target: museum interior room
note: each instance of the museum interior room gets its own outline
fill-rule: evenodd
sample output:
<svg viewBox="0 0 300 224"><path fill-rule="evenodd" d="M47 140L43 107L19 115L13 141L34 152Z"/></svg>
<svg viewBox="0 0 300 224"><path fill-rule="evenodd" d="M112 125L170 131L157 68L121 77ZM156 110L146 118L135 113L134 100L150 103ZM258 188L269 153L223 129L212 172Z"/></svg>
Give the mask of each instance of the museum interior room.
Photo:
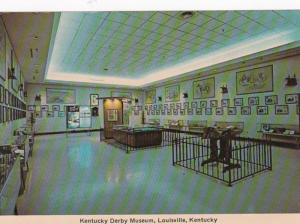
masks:
<svg viewBox="0 0 300 224"><path fill-rule="evenodd" d="M0 12L0 205L0 215L51 215L100 214L253 213L300 213L300 116L300 10L260 10L252 11L230 10L226 11L145 11L83 12Z"/></svg>

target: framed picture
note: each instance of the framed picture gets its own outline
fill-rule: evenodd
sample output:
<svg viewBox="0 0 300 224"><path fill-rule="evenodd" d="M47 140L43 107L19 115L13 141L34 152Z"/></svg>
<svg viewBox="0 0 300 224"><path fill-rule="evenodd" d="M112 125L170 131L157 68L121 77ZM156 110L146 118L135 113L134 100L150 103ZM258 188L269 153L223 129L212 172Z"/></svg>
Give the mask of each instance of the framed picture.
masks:
<svg viewBox="0 0 300 224"><path fill-rule="evenodd" d="M241 109L241 114L244 115L251 115L251 107L249 106L242 106Z"/></svg>
<svg viewBox="0 0 300 224"><path fill-rule="evenodd" d="M157 104L153 105L153 109L156 110L157 109L157 105L155 105Z"/></svg>
<svg viewBox="0 0 300 224"><path fill-rule="evenodd" d="M197 102L195 101L194 100L191 104L191 108L197 108Z"/></svg>
<svg viewBox="0 0 300 224"><path fill-rule="evenodd" d="M134 115L137 116L139 115L139 111L138 110L134 110Z"/></svg>
<svg viewBox="0 0 300 224"><path fill-rule="evenodd" d="M148 105L145 105L144 108L144 110L148 110Z"/></svg>
<svg viewBox="0 0 300 224"><path fill-rule="evenodd" d="M268 113L268 106L257 106L257 115L267 115Z"/></svg>
<svg viewBox="0 0 300 224"><path fill-rule="evenodd" d="M4 103L7 105L9 105L9 100L10 94L8 90L6 88L4 91Z"/></svg>
<svg viewBox="0 0 300 224"><path fill-rule="evenodd" d="M212 108L205 108L205 115L212 115Z"/></svg>
<svg viewBox="0 0 300 224"><path fill-rule="evenodd" d="M196 115L202 115L202 108L196 108Z"/></svg>
<svg viewBox="0 0 300 224"><path fill-rule="evenodd" d="M189 108L187 111L188 115L193 115L194 108L193 110L193 108Z"/></svg>
<svg viewBox="0 0 300 224"><path fill-rule="evenodd" d="M161 115L166 115L166 110L163 109L161 112Z"/></svg>
<svg viewBox="0 0 300 224"><path fill-rule="evenodd" d="M35 111L35 105L28 105L27 110L30 111Z"/></svg>
<svg viewBox="0 0 300 224"><path fill-rule="evenodd" d="M4 26L1 20L0 23L0 80L1 78L4 82L6 79L6 34Z"/></svg>
<svg viewBox="0 0 300 224"><path fill-rule="evenodd" d="M46 91L46 103L49 104L76 104L76 91L73 89L57 89L47 88Z"/></svg>
<svg viewBox="0 0 300 224"><path fill-rule="evenodd" d="M158 110L154 110L156 111L156 115L160 115L160 110L156 109Z"/></svg>
<svg viewBox="0 0 300 224"><path fill-rule="evenodd" d="M14 77L15 75L15 79L11 79L11 87L14 92L17 93L18 89L19 82L20 72L20 68L18 62L17 64L17 60L15 54L13 54L14 60L15 65L14 63L15 72Z"/></svg>
<svg viewBox="0 0 300 224"><path fill-rule="evenodd" d="M286 94L285 97L285 103L288 104L297 104L298 102L298 95L296 94Z"/></svg>
<svg viewBox="0 0 300 224"><path fill-rule="evenodd" d="M52 105L52 111L60 111L60 105Z"/></svg>
<svg viewBox="0 0 300 224"><path fill-rule="evenodd" d="M273 91L273 65L267 65L269 66L260 67L243 71L237 72L236 75L236 91L237 95L254 93L271 92Z"/></svg>
<svg viewBox="0 0 300 224"><path fill-rule="evenodd" d="M149 110L152 110L153 106L154 105L149 105L148 109L149 107Z"/></svg>
<svg viewBox="0 0 300 224"><path fill-rule="evenodd" d="M165 87L165 101L168 102L175 102L180 100L180 86L178 85L175 85L171 86Z"/></svg>
<svg viewBox="0 0 300 224"><path fill-rule="evenodd" d="M265 105L274 105L278 103L278 96L276 95L271 95L269 96L265 96Z"/></svg>
<svg viewBox="0 0 300 224"><path fill-rule="evenodd" d="M121 91L111 91L111 97L116 97L125 98L132 99L132 94L131 92ZM96 106L99 104L95 105Z"/></svg>
<svg viewBox="0 0 300 224"><path fill-rule="evenodd" d="M223 115L223 107L217 107L216 110L216 115Z"/></svg>
<svg viewBox="0 0 300 224"><path fill-rule="evenodd" d="M218 101L216 100L210 100L210 107L217 107L218 105Z"/></svg>
<svg viewBox="0 0 300 224"><path fill-rule="evenodd" d="M107 110L107 121L118 121L118 111L115 109L109 109L111 110Z"/></svg>
<svg viewBox="0 0 300 224"><path fill-rule="evenodd" d="M176 103L176 109L181 109L181 103Z"/></svg>
<svg viewBox="0 0 300 224"><path fill-rule="evenodd" d="M49 110L49 106L47 105L41 105L41 111L48 111Z"/></svg>
<svg viewBox="0 0 300 224"><path fill-rule="evenodd" d="M229 107L230 101L229 99L222 99L221 102L221 107Z"/></svg>
<svg viewBox="0 0 300 224"><path fill-rule="evenodd" d="M235 98L234 101L234 106L243 106L243 98Z"/></svg>
<svg viewBox="0 0 300 224"><path fill-rule="evenodd" d="M288 115L289 113L289 106L287 105L275 105L275 114L280 115Z"/></svg>
<svg viewBox="0 0 300 224"><path fill-rule="evenodd" d="M59 111L58 113L58 117L65 117L65 111Z"/></svg>
<svg viewBox="0 0 300 224"><path fill-rule="evenodd" d="M90 94L90 106L98 106L99 102L98 101L99 95L97 94Z"/></svg>
<svg viewBox="0 0 300 224"><path fill-rule="evenodd" d="M189 109L189 102L184 102L183 105L184 110L185 109Z"/></svg>
<svg viewBox="0 0 300 224"><path fill-rule="evenodd" d="M207 101L200 101L199 105L201 109L202 108L206 108L207 106Z"/></svg>
<svg viewBox="0 0 300 224"><path fill-rule="evenodd" d="M164 104L164 109L167 110L168 108L168 104Z"/></svg>
<svg viewBox="0 0 300 224"><path fill-rule="evenodd" d="M259 105L259 97L249 97L248 100L248 105L250 106Z"/></svg>
<svg viewBox="0 0 300 224"><path fill-rule="evenodd" d="M156 103L156 89L151 89L153 90L147 90L145 93L146 98L145 101L146 104L151 104Z"/></svg>
<svg viewBox="0 0 300 224"><path fill-rule="evenodd" d="M3 120L3 114L4 114L3 110L3 106L1 104L0 107L0 123L4 123Z"/></svg>
<svg viewBox="0 0 300 224"><path fill-rule="evenodd" d="M164 109L163 108L163 105L161 104L160 104L156 107L160 110Z"/></svg>
<svg viewBox="0 0 300 224"><path fill-rule="evenodd" d="M167 115L172 115L172 110L170 109L167 110Z"/></svg>
<svg viewBox="0 0 300 224"><path fill-rule="evenodd" d="M54 117L54 111L47 111L47 117Z"/></svg>
<svg viewBox="0 0 300 224"><path fill-rule="evenodd" d="M180 109L180 115L185 115L185 109Z"/></svg>
<svg viewBox="0 0 300 224"><path fill-rule="evenodd" d="M170 109L174 109L175 108L175 104L174 103L170 103Z"/></svg>
<svg viewBox="0 0 300 224"><path fill-rule="evenodd" d="M228 107L228 115L236 115L237 113L237 111L236 107Z"/></svg>
<svg viewBox="0 0 300 224"><path fill-rule="evenodd" d="M173 115L178 115L178 109L173 109Z"/></svg>
<svg viewBox="0 0 300 224"><path fill-rule="evenodd" d="M196 99L200 99L211 98L215 97L215 81L214 77L212 78L205 79L199 80L195 80L193 83L193 98Z"/></svg>
<svg viewBox="0 0 300 224"><path fill-rule="evenodd" d="M4 98L5 93L4 92L5 88L4 90L4 86L0 85L0 103L4 103L5 99Z"/></svg>

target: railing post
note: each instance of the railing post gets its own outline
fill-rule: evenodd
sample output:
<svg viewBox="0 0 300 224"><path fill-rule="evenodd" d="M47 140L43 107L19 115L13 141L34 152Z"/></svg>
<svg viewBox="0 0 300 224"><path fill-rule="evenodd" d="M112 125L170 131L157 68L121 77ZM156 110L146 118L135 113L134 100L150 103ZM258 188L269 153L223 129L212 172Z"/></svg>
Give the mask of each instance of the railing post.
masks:
<svg viewBox="0 0 300 224"><path fill-rule="evenodd" d="M174 151L176 150L177 152L177 139L174 140L176 141L172 141L172 158L173 166L175 166L175 157L174 153L176 153Z"/></svg>

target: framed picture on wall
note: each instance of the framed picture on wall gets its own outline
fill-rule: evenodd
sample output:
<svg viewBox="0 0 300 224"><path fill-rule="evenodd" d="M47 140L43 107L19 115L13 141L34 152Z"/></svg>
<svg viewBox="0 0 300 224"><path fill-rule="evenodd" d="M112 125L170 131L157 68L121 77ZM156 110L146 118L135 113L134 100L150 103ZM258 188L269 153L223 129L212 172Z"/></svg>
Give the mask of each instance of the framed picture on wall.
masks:
<svg viewBox="0 0 300 224"><path fill-rule="evenodd" d="M249 106L242 106L241 109L241 114L244 115L251 115L251 107Z"/></svg>
<svg viewBox="0 0 300 224"><path fill-rule="evenodd" d="M271 92L273 91L273 65L267 65L269 66L260 67L252 69L241 71L236 73L236 91L237 95L254 93Z"/></svg>
<svg viewBox="0 0 300 224"><path fill-rule="evenodd" d="M257 106L257 115L268 115L268 106Z"/></svg>
<svg viewBox="0 0 300 224"><path fill-rule="evenodd" d="M60 105L52 105L52 111L60 111Z"/></svg>
<svg viewBox="0 0 300 224"><path fill-rule="evenodd" d="M275 114L278 115L288 115L289 113L289 109L288 105L275 105Z"/></svg>
<svg viewBox="0 0 300 224"><path fill-rule="evenodd" d="M147 90L145 93L146 98L145 101L146 104L151 104L156 103L156 89L151 89L153 90Z"/></svg>
<svg viewBox="0 0 300 224"><path fill-rule="evenodd" d="M217 107L218 105L218 101L216 100L210 100L210 107Z"/></svg>
<svg viewBox="0 0 300 224"><path fill-rule="evenodd" d="M59 111L58 113L58 117L65 117L65 113L66 115L65 111Z"/></svg>
<svg viewBox="0 0 300 224"><path fill-rule="evenodd" d="M4 26L2 22L0 22L0 77L4 82L6 79L6 34Z"/></svg>
<svg viewBox="0 0 300 224"><path fill-rule="evenodd" d="M228 107L228 115L236 115L237 113L237 111L236 107Z"/></svg>
<svg viewBox="0 0 300 224"><path fill-rule="evenodd" d="M4 103L4 85L3 87L0 83L0 103Z"/></svg>
<svg viewBox="0 0 300 224"><path fill-rule="evenodd" d="M185 115L185 109L180 109L180 115Z"/></svg>
<svg viewBox="0 0 300 224"><path fill-rule="evenodd" d="M166 110L163 109L161 112L161 115L166 115Z"/></svg>
<svg viewBox="0 0 300 224"><path fill-rule="evenodd" d="M41 111L48 111L49 110L49 106L47 105L41 105Z"/></svg>
<svg viewBox="0 0 300 224"><path fill-rule="evenodd" d="M176 109L181 109L181 103L176 103Z"/></svg>
<svg viewBox="0 0 300 224"><path fill-rule="evenodd" d="M215 95L215 79L213 78L206 78L208 79L196 80L193 83L193 97L194 99L198 99L213 98Z"/></svg>
<svg viewBox="0 0 300 224"><path fill-rule="evenodd" d="M172 115L172 110L170 109L167 110L167 115Z"/></svg>
<svg viewBox="0 0 300 224"><path fill-rule="evenodd" d="M217 107L216 110L216 115L223 115L223 107Z"/></svg>
<svg viewBox="0 0 300 224"><path fill-rule="evenodd" d="M178 109L173 109L173 115L178 115Z"/></svg>
<svg viewBox="0 0 300 224"><path fill-rule="evenodd" d="M42 112L40 111L35 111L35 117L38 118L42 118ZM48 113L49 113L49 112L48 111Z"/></svg>
<svg viewBox="0 0 300 224"><path fill-rule="evenodd" d="M274 105L278 103L278 96L276 95L271 95L269 96L265 96L265 105Z"/></svg>
<svg viewBox="0 0 300 224"><path fill-rule="evenodd" d="M234 106L243 106L243 98L235 98L234 101Z"/></svg>
<svg viewBox="0 0 300 224"><path fill-rule="evenodd" d="M249 97L248 100L248 105L250 106L259 105L259 97Z"/></svg>
<svg viewBox="0 0 300 224"><path fill-rule="evenodd" d="M206 108L207 106L207 101L200 101L199 105L201 109L202 108Z"/></svg>
<svg viewBox="0 0 300 224"><path fill-rule="evenodd" d="M28 105L27 108L28 111L35 111L35 105Z"/></svg>
<svg viewBox="0 0 300 224"><path fill-rule="evenodd" d="M191 108L197 108L197 102L195 101L194 100L191 104Z"/></svg>
<svg viewBox="0 0 300 224"><path fill-rule="evenodd" d="M47 88L46 91L46 103L49 104L76 104L76 93L75 89L57 89Z"/></svg>
<svg viewBox="0 0 300 224"><path fill-rule="evenodd" d="M168 104L164 104L164 109L167 110L168 108Z"/></svg>
<svg viewBox="0 0 300 224"><path fill-rule="evenodd" d="M0 105L0 123L3 123L3 112L4 114L3 110L3 106L1 105Z"/></svg>
<svg viewBox="0 0 300 224"><path fill-rule="evenodd" d="M97 94L90 94L90 106L98 106L99 102L98 101L99 95Z"/></svg>
<svg viewBox="0 0 300 224"><path fill-rule="evenodd" d="M9 92L6 88L4 91L4 102L7 106L9 103Z"/></svg>
<svg viewBox="0 0 300 224"><path fill-rule="evenodd" d="M202 115L202 108L196 108L196 115Z"/></svg>
<svg viewBox="0 0 300 224"><path fill-rule="evenodd" d="M212 108L205 108L205 115L212 115Z"/></svg>
<svg viewBox="0 0 300 224"><path fill-rule="evenodd" d="M285 97L285 103L288 104L297 104L298 102L298 95L296 94L286 94Z"/></svg>
<svg viewBox="0 0 300 224"><path fill-rule="evenodd" d="M157 104L153 105L153 109L156 110L157 109L157 105L155 105Z"/></svg>
<svg viewBox="0 0 300 224"><path fill-rule="evenodd" d="M194 109L192 108L191 108L187 109L188 116L189 115L193 115L193 113Z"/></svg>
<svg viewBox="0 0 300 224"><path fill-rule="evenodd" d="M184 102L183 105L184 110L185 109L189 109L189 102Z"/></svg>
<svg viewBox="0 0 300 224"><path fill-rule="evenodd" d="M172 102L179 101L180 99L180 86L178 85L175 85L171 86L165 87L165 101L168 102Z"/></svg>
<svg viewBox="0 0 300 224"><path fill-rule="evenodd" d="M221 102L221 107L229 107L230 101L229 99L222 99Z"/></svg>
<svg viewBox="0 0 300 224"><path fill-rule="evenodd" d="M107 121L118 121L118 110L114 109L109 109L111 110L107 110Z"/></svg>

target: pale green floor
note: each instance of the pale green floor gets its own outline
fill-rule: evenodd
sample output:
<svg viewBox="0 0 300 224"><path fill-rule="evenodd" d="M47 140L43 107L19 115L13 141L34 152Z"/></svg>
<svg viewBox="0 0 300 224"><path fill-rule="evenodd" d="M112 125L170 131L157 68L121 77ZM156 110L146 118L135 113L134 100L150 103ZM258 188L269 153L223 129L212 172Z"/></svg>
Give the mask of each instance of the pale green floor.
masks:
<svg viewBox="0 0 300 224"><path fill-rule="evenodd" d="M295 150L280 148L273 148L273 171L264 173L236 184L231 188L206 176L171 165L171 149L169 148L140 151L129 154L105 143L99 141L98 133L88 137L86 134L70 134L68 138L64 134L36 137L33 156L30 160L30 171L27 177L25 194L19 198L18 207L20 215L85 214L128 214L183 213L273 213L300 212L300 150Z"/></svg>

